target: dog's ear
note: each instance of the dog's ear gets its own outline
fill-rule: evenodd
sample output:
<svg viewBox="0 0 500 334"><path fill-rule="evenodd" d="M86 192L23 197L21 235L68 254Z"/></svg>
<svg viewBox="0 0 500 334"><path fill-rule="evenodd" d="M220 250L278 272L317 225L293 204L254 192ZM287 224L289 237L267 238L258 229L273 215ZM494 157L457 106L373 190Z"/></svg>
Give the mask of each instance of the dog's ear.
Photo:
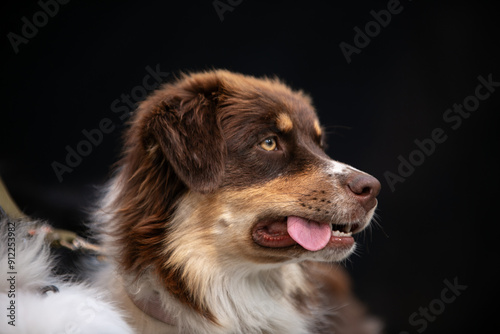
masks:
<svg viewBox="0 0 500 334"><path fill-rule="evenodd" d="M226 147L218 119L217 110L218 101L220 96L220 83L216 77L203 77L199 78L186 78L175 84L167 85L152 98L153 101L145 101L145 107L149 109L146 124L148 134L146 144L152 152L154 147L161 147L161 152L168 161L179 178L192 190L205 193L215 190L220 184L224 174Z"/></svg>

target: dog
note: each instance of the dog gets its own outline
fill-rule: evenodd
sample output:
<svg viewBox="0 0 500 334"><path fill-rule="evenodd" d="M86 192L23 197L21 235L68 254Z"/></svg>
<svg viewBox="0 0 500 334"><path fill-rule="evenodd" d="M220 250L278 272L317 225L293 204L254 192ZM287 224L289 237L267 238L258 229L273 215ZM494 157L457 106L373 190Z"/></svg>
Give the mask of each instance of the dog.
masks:
<svg viewBox="0 0 500 334"><path fill-rule="evenodd" d="M95 274L91 283L79 284L87 298L97 295L96 299L107 312L107 332L130 333L380 333L381 326L350 293L348 278L338 264L355 251L356 244L352 235L363 231L370 223L375 213L380 184L375 178L346 164L330 159L324 151L325 136L309 96L301 91L293 90L277 78L258 78L222 70L183 74L173 82L165 84L139 104L124 135L124 150L93 217L93 227L108 261ZM64 293L64 284L53 296Z"/></svg>

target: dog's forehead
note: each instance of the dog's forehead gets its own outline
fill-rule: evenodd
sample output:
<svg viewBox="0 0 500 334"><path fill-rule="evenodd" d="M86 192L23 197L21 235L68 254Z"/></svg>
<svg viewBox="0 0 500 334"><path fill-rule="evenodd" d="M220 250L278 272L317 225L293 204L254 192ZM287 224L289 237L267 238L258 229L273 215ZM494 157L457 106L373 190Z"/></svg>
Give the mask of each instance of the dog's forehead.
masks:
<svg viewBox="0 0 500 334"><path fill-rule="evenodd" d="M261 98L265 105L263 111L268 113L268 117L272 119L279 130L286 133L295 130L310 132L312 129L315 132L321 132L320 125L314 108L309 97L301 92L294 91L287 87L278 86L263 92L261 96L257 96L257 100Z"/></svg>
<svg viewBox="0 0 500 334"><path fill-rule="evenodd" d="M275 118L276 126L281 132L286 133L293 131L293 130L321 137L322 133L321 126L315 111L311 105L304 102L298 103L285 103L284 108L277 109Z"/></svg>
<svg viewBox="0 0 500 334"><path fill-rule="evenodd" d="M282 133L295 133L305 137L321 138L322 133L320 124L315 110L311 102L310 97L301 91L295 91L278 81L265 81L253 78L244 85L227 88L221 100L220 119L227 138L239 141L243 139L240 135L250 136L261 133L267 129L275 129Z"/></svg>

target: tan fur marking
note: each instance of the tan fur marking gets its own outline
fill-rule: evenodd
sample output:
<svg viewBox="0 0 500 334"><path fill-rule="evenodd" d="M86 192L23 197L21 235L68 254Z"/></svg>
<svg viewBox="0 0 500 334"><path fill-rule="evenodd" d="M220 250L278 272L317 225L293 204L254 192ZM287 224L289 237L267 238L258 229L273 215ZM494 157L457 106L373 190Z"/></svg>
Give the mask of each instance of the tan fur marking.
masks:
<svg viewBox="0 0 500 334"><path fill-rule="evenodd" d="M314 127L315 131L319 138L322 134L322 132L321 127L318 120L315 120L314 123Z"/></svg>
<svg viewBox="0 0 500 334"><path fill-rule="evenodd" d="M293 123L291 119L287 114L283 113L282 113L278 115L277 124L278 129L283 132L288 132L292 130L293 128Z"/></svg>

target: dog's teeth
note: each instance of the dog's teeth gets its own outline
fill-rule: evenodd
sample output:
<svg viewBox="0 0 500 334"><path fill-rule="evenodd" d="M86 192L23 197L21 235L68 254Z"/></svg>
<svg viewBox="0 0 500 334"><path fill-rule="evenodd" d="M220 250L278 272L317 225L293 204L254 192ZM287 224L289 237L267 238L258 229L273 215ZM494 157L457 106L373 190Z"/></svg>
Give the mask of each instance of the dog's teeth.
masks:
<svg viewBox="0 0 500 334"><path fill-rule="evenodd" d="M336 237L340 237L351 236L352 234L351 232L345 233L337 230L333 230L332 233L332 235Z"/></svg>

